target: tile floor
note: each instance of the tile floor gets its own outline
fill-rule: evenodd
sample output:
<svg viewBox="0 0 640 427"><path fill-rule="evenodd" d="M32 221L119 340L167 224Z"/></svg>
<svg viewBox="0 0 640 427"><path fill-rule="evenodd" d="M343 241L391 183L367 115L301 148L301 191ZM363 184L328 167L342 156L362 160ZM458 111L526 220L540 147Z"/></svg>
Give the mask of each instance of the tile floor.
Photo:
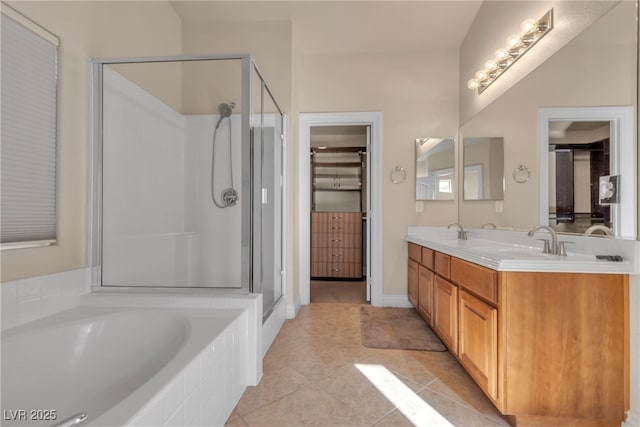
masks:
<svg viewBox="0 0 640 427"><path fill-rule="evenodd" d="M360 304L322 303L303 307L296 318L286 321L264 359L264 375L259 385L247 389L228 421L226 426L413 426L509 426L450 353L376 349L366 348L361 343L360 318Z"/></svg>
<svg viewBox="0 0 640 427"><path fill-rule="evenodd" d="M315 303L339 302L344 303L366 303L366 281L340 281L318 280L311 280L310 285L310 300L312 304Z"/></svg>

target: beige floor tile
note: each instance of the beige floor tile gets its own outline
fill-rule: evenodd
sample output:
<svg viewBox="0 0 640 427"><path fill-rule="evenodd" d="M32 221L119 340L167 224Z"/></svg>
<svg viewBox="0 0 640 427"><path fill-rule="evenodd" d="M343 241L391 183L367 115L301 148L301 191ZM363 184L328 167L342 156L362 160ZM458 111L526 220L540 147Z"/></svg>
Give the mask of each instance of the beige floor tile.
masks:
<svg viewBox="0 0 640 427"><path fill-rule="evenodd" d="M240 416L244 416L288 394L305 385L309 384L308 379L295 370L286 366L282 366L276 369L270 369L265 371L259 385L252 387L248 387L245 391L235 410Z"/></svg>
<svg viewBox="0 0 640 427"><path fill-rule="evenodd" d="M393 410L395 406L389 399L385 397L384 393L378 388L357 368L355 364L350 364L335 370L331 376L317 382L317 386L339 400L347 404L364 415L367 421L371 424ZM413 390L417 391L420 387L416 384L404 379L404 383Z"/></svg>
<svg viewBox="0 0 640 427"><path fill-rule="evenodd" d="M264 375L258 386L248 388L229 421L234 426L298 426L307 425L348 427L361 425L394 426L409 426L413 424L399 408L421 420L426 417L429 426L492 427L507 425L497 411L449 352L425 352L367 348L362 345L360 319L360 304L322 303L302 307L295 319L286 321L263 360ZM402 391L385 395L379 390L387 387L383 384L376 388L355 365L384 373L393 384L401 384Z"/></svg>
<svg viewBox="0 0 640 427"><path fill-rule="evenodd" d="M225 424L225 427L247 427L247 425L244 421L238 414L234 412L230 417Z"/></svg>
<svg viewBox="0 0 640 427"><path fill-rule="evenodd" d="M318 388L309 386L297 390L268 405L261 408L244 417L245 422L251 427L262 426L346 426L369 426L365 417L351 407Z"/></svg>
<svg viewBox="0 0 640 427"><path fill-rule="evenodd" d="M492 419L498 423L503 423L507 425L498 411L462 367L458 365L452 368L427 387L429 389L474 410L487 417Z"/></svg>

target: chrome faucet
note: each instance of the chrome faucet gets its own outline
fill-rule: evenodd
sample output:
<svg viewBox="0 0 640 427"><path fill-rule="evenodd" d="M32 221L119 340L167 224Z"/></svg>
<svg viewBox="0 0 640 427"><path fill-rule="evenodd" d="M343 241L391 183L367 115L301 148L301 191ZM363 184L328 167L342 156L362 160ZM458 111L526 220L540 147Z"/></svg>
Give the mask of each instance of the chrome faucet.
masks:
<svg viewBox="0 0 640 427"><path fill-rule="evenodd" d="M590 227L584 232L584 236L588 236L592 234L596 231L602 231L605 236L612 236L613 234L612 230L608 227L603 225L594 225Z"/></svg>
<svg viewBox="0 0 640 427"><path fill-rule="evenodd" d="M457 226L458 228L457 240L458 239L463 240L467 240L467 233L464 229L463 226L456 222L448 225L447 229L449 229L453 226Z"/></svg>
<svg viewBox="0 0 640 427"><path fill-rule="evenodd" d="M496 225L494 223L488 222L490 223L486 223L481 226L481 229L489 228L493 229L497 229Z"/></svg>
<svg viewBox="0 0 640 427"><path fill-rule="evenodd" d="M554 255L558 255L559 251L557 241L557 236L555 230L547 226L542 225L538 225L531 228L528 233L528 236L531 237L539 230L543 229L548 231L551 236L551 244L549 245L545 244L543 251L545 253L549 253Z"/></svg>

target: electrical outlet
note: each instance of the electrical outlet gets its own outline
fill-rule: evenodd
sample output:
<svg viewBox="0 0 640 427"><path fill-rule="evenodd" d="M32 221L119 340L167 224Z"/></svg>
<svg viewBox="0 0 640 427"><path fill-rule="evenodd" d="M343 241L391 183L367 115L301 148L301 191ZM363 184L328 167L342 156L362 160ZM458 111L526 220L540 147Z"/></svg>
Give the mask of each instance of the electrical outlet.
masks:
<svg viewBox="0 0 640 427"><path fill-rule="evenodd" d="M415 211L418 213L422 213L424 209L423 202L424 201L416 201L415 207Z"/></svg>
<svg viewBox="0 0 640 427"><path fill-rule="evenodd" d="M495 212L498 213L503 213L504 209L504 206L503 201L495 201Z"/></svg>

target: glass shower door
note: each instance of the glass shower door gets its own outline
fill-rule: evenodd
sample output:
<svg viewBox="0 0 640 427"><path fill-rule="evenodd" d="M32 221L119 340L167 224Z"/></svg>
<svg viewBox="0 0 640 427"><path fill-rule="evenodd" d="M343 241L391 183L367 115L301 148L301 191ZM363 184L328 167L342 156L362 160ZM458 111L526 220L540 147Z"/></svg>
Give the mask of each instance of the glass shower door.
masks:
<svg viewBox="0 0 640 427"><path fill-rule="evenodd" d="M282 255L283 201L282 187L283 153L283 116L257 71L253 80L255 94L254 101L253 130L254 158L259 160L254 169L255 181L259 188L253 188L257 195L254 200L259 209L255 209L257 223L254 228L259 230L259 239L254 233L254 240L256 261L254 265L254 292L261 292L263 296L263 318L267 319L283 294L282 277L283 263ZM255 282L259 277L259 283Z"/></svg>

